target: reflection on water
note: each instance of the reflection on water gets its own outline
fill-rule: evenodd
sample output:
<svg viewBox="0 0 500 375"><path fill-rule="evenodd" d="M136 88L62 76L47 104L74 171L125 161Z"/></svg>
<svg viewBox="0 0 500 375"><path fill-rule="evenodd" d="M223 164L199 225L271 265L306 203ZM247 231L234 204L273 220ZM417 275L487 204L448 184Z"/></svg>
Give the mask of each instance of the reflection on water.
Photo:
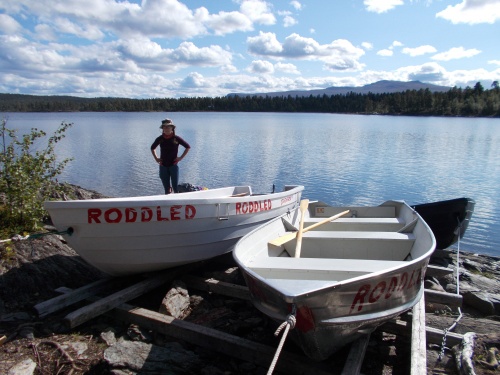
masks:
<svg viewBox="0 0 500 375"><path fill-rule="evenodd" d="M334 204L379 204L388 199L406 200L409 205L468 196L477 202L470 227L461 244L461 249L500 255L500 222L494 218L499 209L500 159L500 119L433 118L318 114L246 113L169 113L177 126L176 132L191 144L192 150L181 163L180 181L211 188L234 185L251 185L255 192L270 192L274 183L279 190L286 184L303 184L306 188L304 196ZM75 123L58 147L57 154L61 157L75 157L60 179L111 196L149 195L162 193L157 167L150 152L150 145L160 133L159 126L164 113L59 113L35 114L13 113L8 115L8 128L20 128L23 133L33 127L52 132L63 121Z"/></svg>

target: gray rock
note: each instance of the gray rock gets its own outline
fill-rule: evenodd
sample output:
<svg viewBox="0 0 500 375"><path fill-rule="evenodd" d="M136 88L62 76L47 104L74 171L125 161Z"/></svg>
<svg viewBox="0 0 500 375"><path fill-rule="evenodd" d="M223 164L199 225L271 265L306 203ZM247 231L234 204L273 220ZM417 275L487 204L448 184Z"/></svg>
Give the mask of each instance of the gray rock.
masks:
<svg viewBox="0 0 500 375"><path fill-rule="evenodd" d="M495 307L493 303L490 299L489 293L479 292L467 292L463 294L463 302L468 305L482 312L487 315L495 315Z"/></svg>
<svg viewBox="0 0 500 375"><path fill-rule="evenodd" d="M463 266L467 269L473 271L479 272L483 272L483 266L477 262L469 259L465 259L463 262Z"/></svg>
<svg viewBox="0 0 500 375"><path fill-rule="evenodd" d="M164 347L160 347L153 345L141 342L124 340L107 349L104 353L104 358L112 368L116 368L122 371L125 369L132 371L132 373L139 373L143 375L150 374L177 374L196 369L201 366L200 358L194 353L183 349L181 345L177 343L167 343Z"/></svg>
<svg viewBox="0 0 500 375"><path fill-rule="evenodd" d="M427 290L428 289L440 292L445 292L445 289L440 285L438 281L433 278L429 278L424 281L424 286Z"/></svg>
<svg viewBox="0 0 500 375"><path fill-rule="evenodd" d="M101 340L107 344L108 346L112 346L116 344L117 343L116 334L115 330L112 328L110 328L105 331L101 332L100 336Z"/></svg>
<svg viewBox="0 0 500 375"><path fill-rule="evenodd" d="M15 365L10 369L9 370L7 375L33 375L37 365L36 364L31 358L26 358L20 362Z"/></svg>
<svg viewBox="0 0 500 375"><path fill-rule="evenodd" d="M191 313L190 304L190 299L188 291L186 285L181 281L175 281L171 289L167 293L162 302L160 307L159 312L173 317L179 319L183 319L187 317Z"/></svg>
<svg viewBox="0 0 500 375"><path fill-rule="evenodd" d="M134 341L151 342L153 337L150 331L146 330L135 324L131 324L127 330L127 334L130 339Z"/></svg>

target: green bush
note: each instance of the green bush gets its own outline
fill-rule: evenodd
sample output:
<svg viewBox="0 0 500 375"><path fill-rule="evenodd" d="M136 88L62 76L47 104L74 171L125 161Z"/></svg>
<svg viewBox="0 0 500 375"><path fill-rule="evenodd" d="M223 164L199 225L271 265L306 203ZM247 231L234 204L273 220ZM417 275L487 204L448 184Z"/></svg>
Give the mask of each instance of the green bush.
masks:
<svg viewBox="0 0 500 375"><path fill-rule="evenodd" d="M1 123L0 134L1 149L2 153L0 157L0 193L3 193L3 203L0 207L0 226L4 236L26 231L31 232L39 229L44 218L47 214L43 207L43 202L55 191L61 189L61 185L56 183L55 179L73 158L68 158L58 162L54 150L57 143L65 137L65 132L74 124L62 122L60 126L48 140L45 148L34 147L35 142L46 137L46 133L33 127L30 133L18 138L15 130L7 129L7 119L2 119Z"/></svg>

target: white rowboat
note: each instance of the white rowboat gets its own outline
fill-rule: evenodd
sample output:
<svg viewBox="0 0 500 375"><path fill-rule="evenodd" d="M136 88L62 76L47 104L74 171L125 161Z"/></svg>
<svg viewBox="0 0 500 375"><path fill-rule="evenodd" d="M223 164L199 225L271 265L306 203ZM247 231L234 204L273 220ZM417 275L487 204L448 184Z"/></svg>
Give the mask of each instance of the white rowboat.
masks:
<svg viewBox="0 0 500 375"><path fill-rule="evenodd" d="M420 299L423 294L423 281L427 265L436 245L434 235L428 226L416 212L404 202L389 201L379 206L369 207L333 207L321 202L311 202L305 212L302 234L298 235L302 215L299 208L261 226L243 237L235 246L233 256L242 272L250 291L253 304L278 324L289 321L289 315L294 315L296 322L295 327L289 334L310 358L323 361L339 349L363 335L372 331L380 324L412 308Z"/></svg>
<svg viewBox="0 0 500 375"><path fill-rule="evenodd" d="M299 204L304 186L285 186L283 192L264 194L253 194L250 186L240 186L175 194L137 197L60 201L48 201L44 203L57 230L69 232L64 237L72 248L89 263L109 275L118 276L155 271L212 258L231 251L233 246L241 237L265 222L283 214L294 210Z"/></svg>

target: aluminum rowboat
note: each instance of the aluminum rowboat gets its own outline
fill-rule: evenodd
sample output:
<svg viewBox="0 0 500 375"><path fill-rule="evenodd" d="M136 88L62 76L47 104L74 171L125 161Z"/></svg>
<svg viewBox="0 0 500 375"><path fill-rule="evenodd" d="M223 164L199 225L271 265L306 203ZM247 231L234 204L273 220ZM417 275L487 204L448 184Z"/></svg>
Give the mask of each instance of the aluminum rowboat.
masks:
<svg viewBox="0 0 500 375"><path fill-rule="evenodd" d="M290 313L296 317L296 324L289 334L309 358L323 360L362 335L372 331L381 324L412 308L420 299L424 292L423 281L429 259L435 248L436 242L433 233L417 212L405 203L398 201L388 201L379 206L369 207L333 207L321 202L311 202L305 212L299 257L296 257L297 233L300 226L301 210L297 209L263 225L243 237L234 247L233 256L242 272L250 291L252 301L256 308L279 324L288 320ZM328 220L347 209L348 213L333 221Z"/></svg>

